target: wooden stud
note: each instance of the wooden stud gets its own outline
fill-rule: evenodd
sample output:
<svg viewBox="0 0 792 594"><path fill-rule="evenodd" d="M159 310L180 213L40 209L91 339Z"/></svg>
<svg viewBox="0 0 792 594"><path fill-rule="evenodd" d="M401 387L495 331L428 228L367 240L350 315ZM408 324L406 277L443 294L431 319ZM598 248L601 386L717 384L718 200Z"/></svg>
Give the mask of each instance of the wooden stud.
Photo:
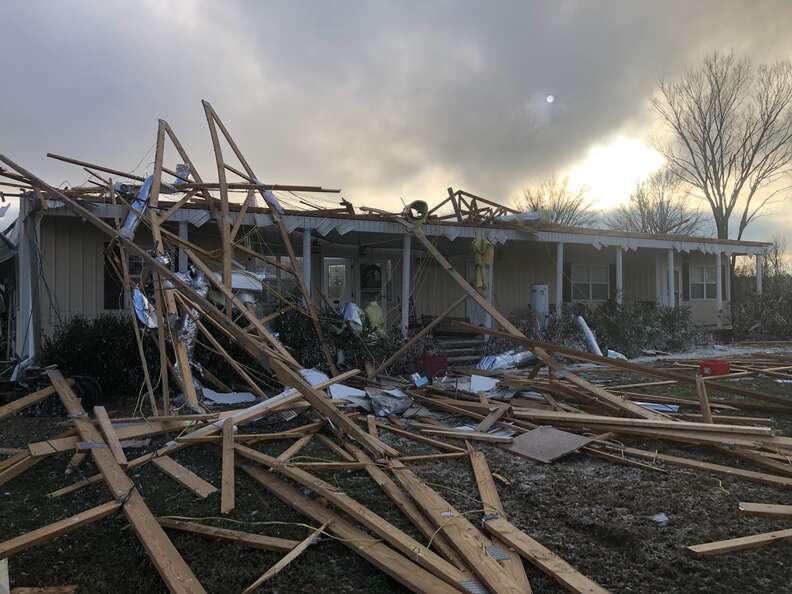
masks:
<svg viewBox="0 0 792 594"><path fill-rule="evenodd" d="M327 531L340 539L339 541L395 580L416 593L458 594L459 589L438 578L412 560L416 557L414 553L403 555L392 549L384 543L358 528L338 514L328 509L321 504L304 496L296 489L260 467L249 465L242 465L244 471L287 505L318 522L329 522Z"/></svg>
<svg viewBox="0 0 792 594"><path fill-rule="evenodd" d="M704 423L713 423L713 419L711 411L707 392L707 388L702 376L696 375L695 382L696 380L696 388L700 404Z"/></svg>
<svg viewBox="0 0 792 594"><path fill-rule="evenodd" d="M765 517L786 518L792 518L792 505L768 504L745 502L739 502L738 508L740 515L761 516Z"/></svg>
<svg viewBox="0 0 792 594"><path fill-rule="evenodd" d="M686 547L686 550L696 558L713 556L738 551L754 549L770 545L776 543L792 539L792 529L783 529L776 531L741 537L731 539L696 545Z"/></svg>
<svg viewBox="0 0 792 594"><path fill-rule="evenodd" d="M505 519L506 515L487 461L483 452L468 447L468 452L479 493L486 515L496 514ZM515 581L527 594L531 593L532 589L519 554L515 553L508 545L496 538L494 542L501 545L510 557L505 563Z"/></svg>
<svg viewBox="0 0 792 594"><path fill-rule="evenodd" d="M118 501L110 501L72 516L37 529L22 535L0 543L0 558L9 557L34 546L58 537L80 527L111 515L120 509L121 505Z"/></svg>
<svg viewBox="0 0 792 594"><path fill-rule="evenodd" d="M0 407L0 419L1 419L19 412L44 400L55 393L55 389L50 386L26 395ZM70 384L73 384L73 380L69 380Z"/></svg>
<svg viewBox="0 0 792 594"><path fill-rule="evenodd" d="M153 464L163 472L178 482L201 498L205 498L219 490L216 487L185 467L169 456L166 455L157 457L152 460Z"/></svg>
<svg viewBox="0 0 792 594"><path fill-rule="evenodd" d="M223 438L222 443L222 480L221 503L221 513L226 514L232 512L235 506L234 446L235 428L233 417L228 417L223 424L222 434Z"/></svg>
<svg viewBox="0 0 792 594"><path fill-rule="evenodd" d="M135 486L116 462L108 448L97 448L90 451L92 456L114 498L123 504L123 511L172 594L206 593L204 589L159 525L147 506ZM101 442L102 438L90 420L79 401L58 370L49 369L45 372L56 389L82 440Z"/></svg>
<svg viewBox="0 0 792 594"><path fill-rule="evenodd" d="M367 427L367 431L374 437L379 439L379 435L377 430L377 426L376 417L370 414L366 416Z"/></svg>
<svg viewBox="0 0 792 594"><path fill-rule="evenodd" d="M264 465L324 497L402 553L416 559L418 563L437 576L451 584L460 584L468 578L465 574L435 553L387 521L332 485L294 466L281 464L271 457L245 446L237 445L236 450L238 454L250 460Z"/></svg>
<svg viewBox="0 0 792 594"><path fill-rule="evenodd" d="M111 451L116 461L120 466L125 467L128 463L127 459L117 435L115 432L111 421L104 406L94 406L94 415L107 444Z"/></svg>
<svg viewBox="0 0 792 594"><path fill-rule="evenodd" d="M329 522L326 522L314 531L305 539L301 542L249 586L243 590L243 594L248 594L255 591L271 578L279 573L290 563L305 551L310 545L314 544L324 531Z"/></svg>
<svg viewBox="0 0 792 594"><path fill-rule="evenodd" d="M390 462L391 470L405 489L430 520L445 536L474 573L494 592L516 594L522 591L513 578L494 558L487 553L484 545L488 544L488 539L479 532L465 516L457 511L444 499L409 470L397 463Z"/></svg>
<svg viewBox="0 0 792 594"><path fill-rule="evenodd" d="M258 549L263 550L287 553L300 543L295 540L291 540L211 526L192 522L167 518L158 518L158 522L167 529L180 531L222 541L239 544Z"/></svg>
<svg viewBox="0 0 792 594"><path fill-rule="evenodd" d="M580 594L608 594L609 591L581 573L557 555L501 517L485 521L484 526L492 534L514 547L523 557L564 586L568 591Z"/></svg>

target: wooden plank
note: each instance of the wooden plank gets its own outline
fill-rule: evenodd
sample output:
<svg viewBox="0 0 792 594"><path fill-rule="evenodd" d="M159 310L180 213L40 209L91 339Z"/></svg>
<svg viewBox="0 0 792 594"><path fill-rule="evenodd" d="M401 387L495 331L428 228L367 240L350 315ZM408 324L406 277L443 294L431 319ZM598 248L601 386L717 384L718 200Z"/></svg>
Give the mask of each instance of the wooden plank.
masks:
<svg viewBox="0 0 792 594"><path fill-rule="evenodd" d="M479 532L465 516L457 511L444 499L409 470L397 463L389 462L391 469L399 481L433 524L442 532L471 569L493 593L517 593L522 591L514 579L485 549L488 539Z"/></svg>
<svg viewBox="0 0 792 594"><path fill-rule="evenodd" d="M505 510L500 499L497 489L484 453L471 448L468 453L481 500L484 506L485 515L497 514L506 520ZM530 594L532 589L524 568L522 560L519 555L501 540L495 537L494 542L501 545L503 549L509 557L505 564L515 581L526 593Z"/></svg>
<svg viewBox="0 0 792 594"><path fill-rule="evenodd" d="M705 423L671 420L639 419L615 417L611 416L520 408L514 408L512 415L516 418L525 418L533 420L591 425L600 425L634 427L668 429L676 431L690 430L697 431L709 431L721 433L733 433L747 435L773 436L773 428L758 426L751 426Z"/></svg>
<svg viewBox="0 0 792 594"><path fill-rule="evenodd" d="M237 445L236 450L238 454L250 460L264 465L320 495L342 510L403 554L415 559L421 565L438 577L453 585L465 582L469 577L450 563L387 521L332 485L294 466L281 464L271 457L245 446Z"/></svg>
<svg viewBox="0 0 792 594"><path fill-rule="evenodd" d="M696 377L696 388L701 408L704 423L712 423L713 421L711 410L710 408L706 385L701 376L697 374Z"/></svg>
<svg viewBox="0 0 792 594"><path fill-rule="evenodd" d="M448 437L458 439L480 441L492 443L500 443L509 444L513 442L513 437L496 435L474 431L455 430L433 429L420 429L424 433Z"/></svg>
<svg viewBox="0 0 792 594"><path fill-rule="evenodd" d="M686 550L695 557L699 558L758 548L770 545L779 542L792 539L792 529L784 529L776 531L741 537L731 539L696 545L686 547Z"/></svg>
<svg viewBox="0 0 792 594"><path fill-rule="evenodd" d="M630 448L624 447L616 450L624 455L631 455L654 461L659 461L697 469L710 471L717 474L721 474L754 480L768 484L787 487L792 486L792 478L784 477L717 464L710 463L677 456L673 456L656 452L647 451L635 448Z"/></svg>
<svg viewBox="0 0 792 594"><path fill-rule="evenodd" d="M55 393L55 389L50 386L26 395L0 407L0 419L17 413L44 400ZM68 380L72 386L74 380Z"/></svg>
<svg viewBox="0 0 792 594"><path fill-rule="evenodd" d="M36 457L26 454L22 454L18 457L14 457L15 463L6 467L0 472L0 486L1 486L25 472L46 458Z"/></svg>
<svg viewBox="0 0 792 594"><path fill-rule="evenodd" d="M77 591L77 585L69 585L67 586L48 586L36 587L18 586L15 588L11 588L11 594L72 594Z"/></svg>
<svg viewBox="0 0 792 594"><path fill-rule="evenodd" d="M222 481L221 504L221 513L225 514L232 512L235 506L235 487L234 464L235 427L233 418L229 417L224 421L222 433L223 438L222 443Z"/></svg>
<svg viewBox="0 0 792 594"><path fill-rule="evenodd" d="M307 289L301 272L298 266L288 230L283 222L281 215L277 208L270 207L270 216L278 228L283 244L286 249L296 282L305 302L330 373L334 376L338 374L333 357L325 340L312 297ZM247 175L250 182L257 183L257 178L232 137L217 114L208 102L203 101L207 113L211 113L212 119L222 133ZM257 189L265 202L269 204L264 189L258 184Z"/></svg>
<svg viewBox="0 0 792 594"><path fill-rule="evenodd" d="M312 406L317 414L326 419L331 420L334 428L342 434L347 434L376 456L381 457L385 455L398 456L398 451L365 432L356 424L337 410L330 399L309 384L299 375L274 358L271 358L271 366L276 374L286 385L290 385L299 391Z"/></svg>
<svg viewBox="0 0 792 594"><path fill-rule="evenodd" d="M116 461L120 466L125 467L128 463L127 459L124 452L119 439L114 429L111 421L104 406L94 406L94 415L107 444L111 451Z"/></svg>
<svg viewBox="0 0 792 594"><path fill-rule="evenodd" d="M248 594L255 591L271 578L281 572L290 563L302 554L308 547L316 542L327 526L329 522L326 522L314 531L261 576L244 590L242 594Z"/></svg>
<svg viewBox="0 0 792 594"><path fill-rule="evenodd" d="M313 433L300 438L277 457L274 459L279 463L284 463L288 461L309 443L313 437Z"/></svg>
<svg viewBox="0 0 792 594"><path fill-rule="evenodd" d="M458 594L459 589L443 581L413 561L415 554L403 555L392 549L384 543L358 528L338 514L328 509L321 504L304 496L295 488L260 467L243 464L242 469L249 475L282 501L302 514L320 523L329 522L327 531L339 538L339 541L404 586L417 593Z"/></svg>
<svg viewBox="0 0 792 594"><path fill-rule="evenodd" d="M286 539L206 525L199 523L161 517L157 521L167 529L185 532L221 541L245 545L256 549L287 553L300 543L295 540Z"/></svg>
<svg viewBox="0 0 792 594"><path fill-rule="evenodd" d="M444 451L453 452L459 452L463 453L466 451L463 448L438 440L422 435L408 431L380 421L377 421L377 426L381 428L420 443L423 443Z"/></svg>
<svg viewBox="0 0 792 594"><path fill-rule="evenodd" d="M367 427L367 431L373 436L379 439L379 435L377 430L377 426L376 417L370 414L366 416Z"/></svg>
<svg viewBox="0 0 792 594"><path fill-rule="evenodd" d="M214 486L169 456L165 455L157 457L152 460L153 464L163 472L178 482L201 498L205 498L219 490Z"/></svg>
<svg viewBox="0 0 792 594"><path fill-rule="evenodd" d="M91 449L92 457L114 498L124 503L122 509L148 554L172 594L205 593L204 589L159 525L147 506L134 484L115 461L109 449L105 448ZM57 369L47 369L46 373L59 395L74 425L83 440L102 442L102 437L91 421L77 398Z"/></svg>
<svg viewBox="0 0 792 594"><path fill-rule="evenodd" d="M368 474L414 526L418 530L427 538L431 545L435 549L446 559L462 570L466 570L464 562L450 545L445 537L437 531L404 491L368 456L363 451L351 444L347 444L347 447L359 461L365 463L365 468Z"/></svg>
<svg viewBox="0 0 792 594"><path fill-rule="evenodd" d="M565 587L568 591L580 594L608 594L609 591L579 572L567 562L501 517L484 521L484 526L490 533L511 545L526 559Z"/></svg>
<svg viewBox="0 0 792 594"><path fill-rule="evenodd" d="M10 594L10 585L9 568L8 559L2 558L0 561L0 594Z"/></svg>
<svg viewBox="0 0 792 594"><path fill-rule="evenodd" d="M0 558L11 556L34 546L56 538L80 527L111 515L120 509L121 503L113 500L48 525L0 543Z"/></svg>
<svg viewBox="0 0 792 594"><path fill-rule="evenodd" d="M484 433L488 432L497 422L499 419L507 413L509 409L509 405L504 404L500 404L483 420L479 424L476 428L476 432ZM484 393L479 393L480 397ZM483 397L486 401L486 396Z"/></svg>
<svg viewBox="0 0 792 594"><path fill-rule="evenodd" d="M761 516L765 517L792 518L792 505L771 504L767 504L747 502L739 502L738 508L740 515Z"/></svg>

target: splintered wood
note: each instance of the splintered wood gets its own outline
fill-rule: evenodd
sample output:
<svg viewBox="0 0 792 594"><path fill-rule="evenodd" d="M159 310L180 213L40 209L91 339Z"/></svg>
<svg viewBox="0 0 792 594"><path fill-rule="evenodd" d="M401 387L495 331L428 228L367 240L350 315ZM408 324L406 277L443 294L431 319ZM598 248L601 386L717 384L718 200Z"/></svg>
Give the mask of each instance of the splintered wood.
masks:
<svg viewBox="0 0 792 594"><path fill-rule="evenodd" d="M528 577L542 571L570 593L605 594L607 589L585 574L600 567L597 578L608 584L607 565L578 555L583 572L538 541L541 537L501 500L495 479L508 483L487 460L491 451L522 464L564 464L568 458L590 456L643 471L671 472L674 467L784 487L792 487L792 439L773 428L775 414L792 414L792 399L736 384L730 380L763 376L781 381L792 379L792 360L783 356L736 360L728 376L698 376L696 366L683 361L651 366L600 356L529 338L466 280L416 219L366 208L369 216L392 222L446 273L461 294L381 360L361 360L359 369L342 369L342 349L327 341L318 305L326 297L304 277L292 243L292 224L273 191L339 192L318 187L265 184L259 180L213 107L203 102L219 180L205 183L167 121L158 121L153 175L148 178L66 157L50 156L83 167L100 182L93 188L56 189L1 154L0 161L15 172L0 171L31 189L28 198L44 205L54 199L106 237L121 253L124 290L146 292L152 319L135 330L152 415L123 418L97 403L90 417L72 386L78 385L51 367L44 374L51 384L0 406L0 421L57 396L67 411L69 429L55 436L0 450L0 487L12 482L42 461L70 457L69 472L87 474L48 493L52 501L104 481L111 500L0 543L0 561L119 512L134 531L168 590L178 594L206 591L165 531L222 546L226 543L277 553L280 559L262 565L245 578L245 593L268 587L273 577L323 557L322 542L333 538L408 589L415 592L518 594L533 591ZM431 385L383 375L467 301L476 304L499 328L457 323L465 332L491 335L531 352L528 369L450 369L447 381L436 377ZM281 296L275 311L263 317L235 287L244 257L267 264L294 283L294 296ZM237 507L244 507L251 489L270 504L277 499L305 518L293 540L249 531ZM132 471L151 464L169 478L161 478L182 501L197 504L196 496L221 514L155 517L144 500L145 482L158 478ZM302 311L327 376L307 370L267 324L288 311ZM449 190L449 216L430 208L426 221L489 225L513 210L466 192ZM440 484L421 478L411 465L455 465L475 480L472 512L454 508ZM409 407L400 417L371 407L361 417L330 389L341 384L344 390L399 387ZM686 547L697 558L755 548L792 538L790 529L780 525L778 530ZM190 208L202 208L217 224L218 249L168 230ZM629 446L629 438L667 442L737 457L746 468ZM342 488L346 473L367 480L408 528L370 509ZM258 401L212 414L204 411L202 380L225 393L241 385ZM193 363L190 343L198 333L234 374L233 378ZM792 518L792 505L742 501L739 513L783 520ZM259 214L270 220L277 241L260 254L246 229L258 225ZM150 229L153 245L139 243L121 221L125 212ZM144 338L158 347L159 377L146 360ZM126 254L137 257L146 271L139 282L129 275ZM132 458L129 440L145 437L156 444ZM184 165L170 171L164 161L168 141ZM201 465L173 457L187 448L201 451ZM475 375L485 375L497 385L492 390L473 390ZM116 214L100 217L93 204L110 200ZM102 173L129 181L132 191L101 177ZM338 213L355 218L354 208L344 200ZM279 525L282 518L260 516L255 523ZM297 230L310 250L310 226ZM179 274L168 259L179 249ZM237 347L253 362L233 359ZM244 191L244 203L233 205L231 197ZM179 391L186 406L174 409ZM130 312L135 325L142 312Z"/></svg>

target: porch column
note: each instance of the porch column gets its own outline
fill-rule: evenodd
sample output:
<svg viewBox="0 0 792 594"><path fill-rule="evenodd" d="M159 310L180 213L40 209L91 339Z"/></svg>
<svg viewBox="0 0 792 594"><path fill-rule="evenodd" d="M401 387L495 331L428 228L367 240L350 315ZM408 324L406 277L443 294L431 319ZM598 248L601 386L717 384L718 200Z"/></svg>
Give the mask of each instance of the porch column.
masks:
<svg viewBox="0 0 792 594"><path fill-rule="evenodd" d="M556 314L558 317L561 313L563 304L563 289L564 257L564 243L560 242L557 244L556 263L555 302Z"/></svg>
<svg viewBox="0 0 792 594"><path fill-rule="evenodd" d="M401 293L401 321L400 325L402 337L407 339L409 326L409 306L410 292L411 270L411 234L404 234L403 238L402 253L402 270Z"/></svg>
<svg viewBox="0 0 792 594"><path fill-rule="evenodd" d="M303 281L308 295L312 295L311 286L312 271L311 258L311 242L312 238L310 229L304 229L303 232L302 269Z"/></svg>
<svg viewBox="0 0 792 594"><path fill-rule="evenodd" d="M493 247L493 264L487 268L486 291L486 299L489 304L494 306L494 245ZM491 315L488 312L485 316L485 328L493 328L493 320Z"/></svg>
<svg viewBox="0 0 792 594"><path fill-rule="evenodd" d="M716 291L715 300L716 318L717 326L721 326L721 317L723 297L722 290L722 284L723 280L722 275L722 255L720 251L717 251L715 255L716 277Z"/></svg>
<svg viewBox="0 0 792 594"><path fill-rule="evenodd" d="M674 295L675 291L674 278L674 250L672 248L667 250L667 266L668 280L667 285L668 289L667 298L667 305L670 307L674 307Z"/></svg>
<svg viewBox="0 0 792 594"><path fill-rule="evenodd" d="M730 303L731 301L731 263L732 259L730 255L726 254L726 273L725 284L726 288L725 291L724 300Z"/></svg>
<svg viewBox="0 0 792 594"><path fill-rule="evenodd" d="M763 291L763 276L764 254L756 254L756 294L761 295Z"/></svg>
<svg viewBox="0 0 792 594"><path fill-rule="evenodd" d="M621 305L623 302L623 293L624 289L623 284L623 248L620 246L616 246L616 285L615 289L616 295L616 302Z"/></svg>
<svg viewBox="0 0 792 594"><path fill-rule="evenodd" d="M182 273L187 272L188 260L185 248L180 246L178 249L178 271ZM185 241L188 241L189 232L188 229L188 223L182 220L179 224L179 238Z"/></svg>

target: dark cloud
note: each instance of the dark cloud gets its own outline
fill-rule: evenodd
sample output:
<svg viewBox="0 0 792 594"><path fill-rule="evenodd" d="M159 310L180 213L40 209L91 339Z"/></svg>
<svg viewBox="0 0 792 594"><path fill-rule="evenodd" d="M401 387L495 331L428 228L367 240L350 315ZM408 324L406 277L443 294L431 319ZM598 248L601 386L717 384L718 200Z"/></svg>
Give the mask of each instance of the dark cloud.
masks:
<svg viewBox="0 0 792 594"><path fill-rule="evenodd" d="M648 102L659 76L674 77L714 48L731 48L760 60L788 57L790 46L784 28L792 13L789 2L504 2L191 2L12 2L5 5L0 26L0 65L4 92L0 107L0 148L52 181L82 182L81 172L42 158L50 150L126 169L134 168L152 145L158 116L170 122L207 178L215 174L200 98L211 100L262 179L288 183L313 183L343 187L354 202L381 205L396 204L400 197L439 199L450 184L501 199L509 199L526 180L561 170L578 160L592 144L619 133L645 135L653 118ZM144 172L151 155L138 168Z"/></svg>

